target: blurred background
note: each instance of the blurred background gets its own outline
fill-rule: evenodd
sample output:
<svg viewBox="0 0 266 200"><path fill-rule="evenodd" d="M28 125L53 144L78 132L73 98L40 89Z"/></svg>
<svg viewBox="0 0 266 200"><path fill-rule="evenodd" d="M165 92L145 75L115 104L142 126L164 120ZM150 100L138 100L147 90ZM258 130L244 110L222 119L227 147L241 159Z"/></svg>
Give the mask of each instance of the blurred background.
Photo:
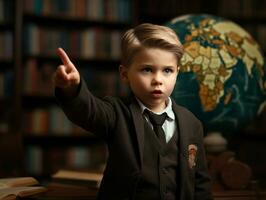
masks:
<svg viewBox="0 0 266 200"><path fill-rule="evenodd" d="M185 48L186 55L182 61L182 71L172 98L190 110L203 122L210 172L214 179L223 179L223 184L216 187L221 189L225 186L244 190L252 184L265 189L266 171L266 115L265 104L266 86L264 57L266 52L266 0L167 0L163 1L157 0L0 0L0 177L28 175L36 177L41 180L48 178L59 169L90 170L98 170L103 168L108 154L105 146L100 140L68 121L58 106L53 94L51 75L60 62L55 52L57 47L64 48L88 84L89 89L97 96L113 95L122 97L128 95L128 89L120 83L118 71L120 52L120 38L124 31L140 23L147 22L169 26L177 32ZM221 170L231 158L240 162L229 166L228 172L239 172L240 183L231 182Z"/></svg>

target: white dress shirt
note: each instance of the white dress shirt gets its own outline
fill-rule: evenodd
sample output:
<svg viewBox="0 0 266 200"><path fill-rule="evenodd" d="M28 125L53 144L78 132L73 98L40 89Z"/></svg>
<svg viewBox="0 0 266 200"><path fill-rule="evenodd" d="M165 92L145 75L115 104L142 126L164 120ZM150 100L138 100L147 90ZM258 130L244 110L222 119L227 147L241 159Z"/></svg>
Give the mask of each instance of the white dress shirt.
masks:
<svg viewBox="0 0 266 200"><path fill-rule="evenodd" d="M142 114L144 114L144 110L146 109L154 113L159 115L165 112L167 115L167 117L162 127L165 133L166 142L168 143L174 134L174 133L176 129L175 115L172 108L172 101L170 97L169 96L166 108L162 111L158 113L156 113L147 108L138 98L136 98L138 103L139 103L141 110ZM151 123L146 115L144 115L145 118L151 127L153 128L152 124Z"/></svg>

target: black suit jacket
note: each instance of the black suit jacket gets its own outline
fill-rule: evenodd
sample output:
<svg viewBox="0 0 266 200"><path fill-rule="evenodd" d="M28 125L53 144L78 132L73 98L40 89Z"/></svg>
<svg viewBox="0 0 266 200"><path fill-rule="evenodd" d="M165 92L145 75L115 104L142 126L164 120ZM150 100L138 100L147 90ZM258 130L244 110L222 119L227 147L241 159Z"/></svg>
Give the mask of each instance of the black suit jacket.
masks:
<svg viewBox="0 0 266 200"><path fill-rule="evenodd" d="M108 148L108 160L99 192L98 199L109 200L127 200L134 199L136 188L141 175L141 170L143 162L144 136L144 127L143 118L138 104L134 98L124 101L118 98L110 97L99 99L93 96L86 87L86 83L82 79L78 94L74 99L66 99L59 88L56 89L55 94L68 118L73 122L87 130L94 133L106 141ZM195 118L193 114L183 107L176 105L173 100L173 110L178 119L179 135L179 160L180 178L179 182L180 186L178 189L181 200L191 200L196 199L203 200L212 199L209 186L209 179L205 159L205 154L203 144L203 133L202 126L199 120ZM197 147L197 151L195 159L195 166L191 167L189 164L189 148L191 144Z"/></svg>

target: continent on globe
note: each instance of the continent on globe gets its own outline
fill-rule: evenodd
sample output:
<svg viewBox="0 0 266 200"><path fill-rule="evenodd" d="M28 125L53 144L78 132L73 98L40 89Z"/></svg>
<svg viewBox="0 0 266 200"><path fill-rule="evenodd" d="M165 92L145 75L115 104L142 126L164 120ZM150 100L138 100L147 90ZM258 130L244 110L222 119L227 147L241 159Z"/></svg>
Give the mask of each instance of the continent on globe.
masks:
<svg viewBox="0 0 266 200"><path fill-rule="evenodd" d="M242 125L254 120L260 107L266 100L266 68L262 52L259 46L249 33L232 21L217 16L201 14L202 15L187 15L178 17L165 24L176 32L184 46L184 55L181 61L181 72L177 80L176 87L172 96L177 103L186 107L196 115L203 123L207 131L235 132L240 129Z"/></svg>

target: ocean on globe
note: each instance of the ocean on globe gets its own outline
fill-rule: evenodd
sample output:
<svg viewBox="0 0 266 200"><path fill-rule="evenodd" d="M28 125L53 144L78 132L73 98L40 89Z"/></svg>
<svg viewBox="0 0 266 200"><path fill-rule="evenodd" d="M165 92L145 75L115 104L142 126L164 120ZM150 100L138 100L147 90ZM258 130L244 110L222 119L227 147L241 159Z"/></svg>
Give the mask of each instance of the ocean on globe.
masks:
<svg viewBox="0 0 266 200"><path fill-rule="evenodd" d="M186 15L178 17L165 24L176 32L184 46L184 54L181 60L181 71L177 79L176 86L173 92L172 97L177 103L186 107L199 118L202 122L206 131L218 131L224 133L230 133L239 131L246 125L255 119L259 111L266 101L266 67L264 61L263 54L258 44L247 31L232 21L216 16L203 14L197 15Z"/></svg>

